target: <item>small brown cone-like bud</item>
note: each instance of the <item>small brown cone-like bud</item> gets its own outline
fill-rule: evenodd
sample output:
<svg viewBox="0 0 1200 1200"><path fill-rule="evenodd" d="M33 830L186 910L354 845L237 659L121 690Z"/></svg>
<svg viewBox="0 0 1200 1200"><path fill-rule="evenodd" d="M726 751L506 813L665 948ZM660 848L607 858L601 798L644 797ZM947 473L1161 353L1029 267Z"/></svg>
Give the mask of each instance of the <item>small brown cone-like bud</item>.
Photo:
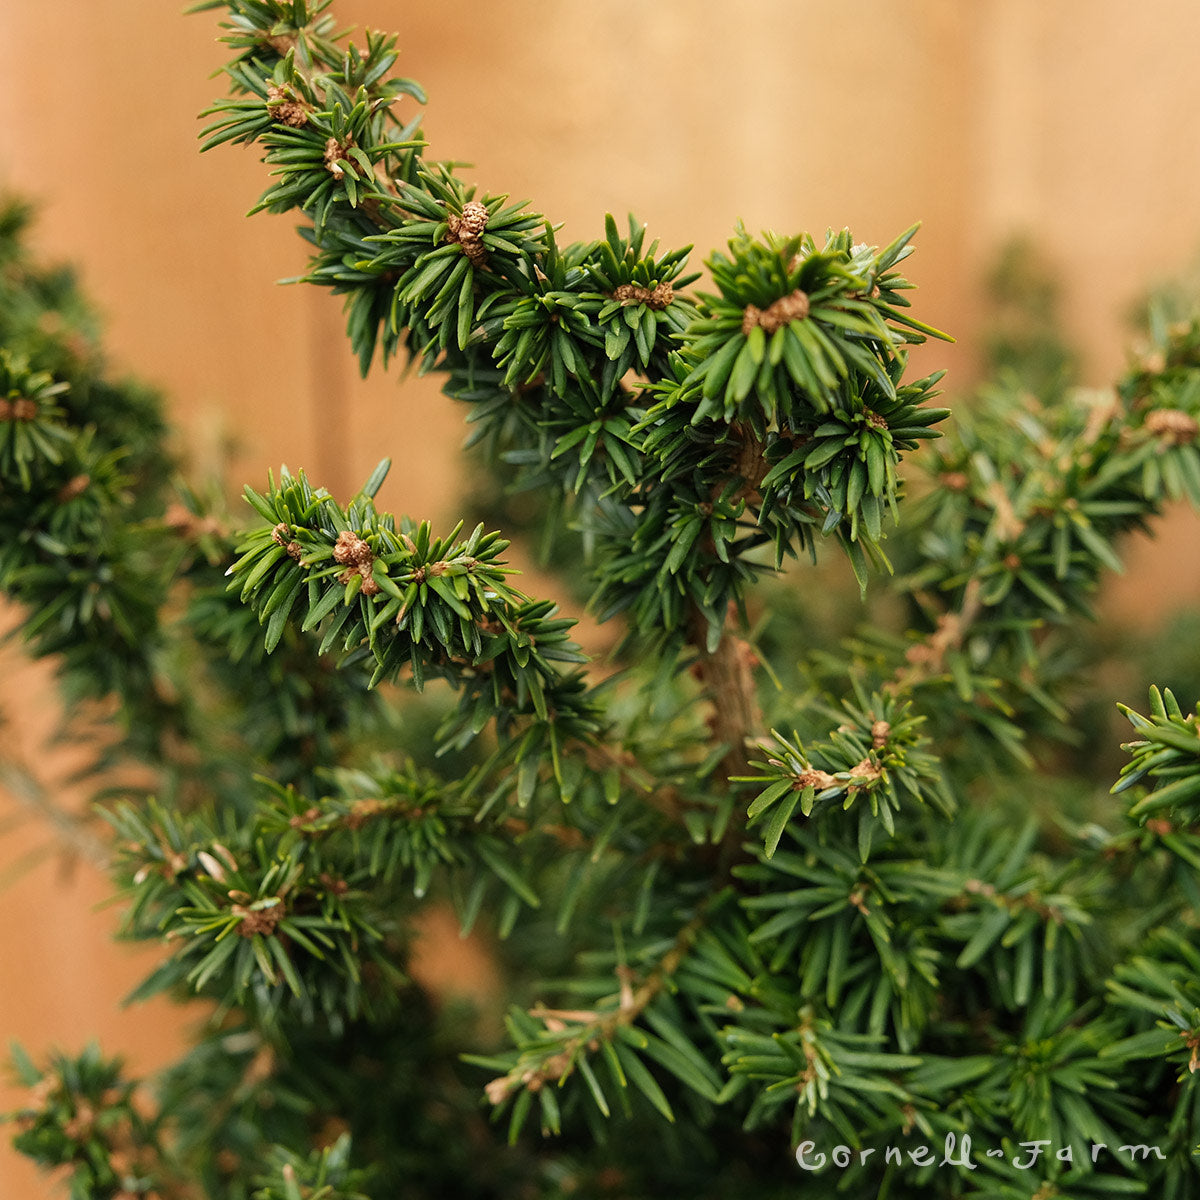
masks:
<svg viewBox="0 0 1200 1200"><path fill-rule="evenodd" d="M488 219L488 213L485 205L477 201L469 201L462 209L460 228L464 231L477 235L483 232L487 225Z"/></svg>
<svg viewBox="0 0 1200 1200"><path fill-rule="evenodd" d="M272 540L278 545L284 548L289 557L299 562L303 555L303 548L299 542L290 539L291 527L285 523L280 523L273 528L272 535Z"/></svg>
<svg viewBox="0 0 1200 1200"><path fill-rule="evenodd" d="M343 565L357 567L371 564L374 556L367 542L354 531L347 530L340 533L333 550L333 557L335 561Z"/></svg>
<svg viewBox="0 0 1200 1200"><path fill-rule="evenodd" d="M663 282L656 285L652 291L646 303L652 309L658 311L666 309L674 300L673 286L668 282Z"/></svg>
<svg viewBox="0 0 1200 1200"><path fill-rule="evenodd" d="M290 127L298 128L308 123L308 106L290 95L286 90L270 84L267 90L267 108L274 119Z"/></svg>
<svg viewBox="0 0 1200 1200"><path fill-rule="evenodd" d="M344 820L346 827L352 829L360 828L375 817L384 812L386 807L383 801L377 798L364 798L354 802Z"/></svg>
<svg viewBox="0 0 1200 1200"><path fill-rule="evenodd" d="M802 320L808 317L810 309L808 294L798 289L789 295L778 298L765 309L760 309L753 305L747 305L743 311L742 332L748 336L755 326L762 327L766 333L772 334L785 326L793 320Z"/></svg>
<svg viewBox="0 0 1200 1200"><path fill-rule="evenodd" d="M758 321L766 333L773 333L785 326L793 320L802 320L808 317L810 308L807 294L798 289L789 295L779 298L761 312Z"/></svg>
<svg viewBox="0 0 1200 1200"><path fill-rule="evenodd" d="M78 474L61 487L56 497L58 503L63 504L67 503L81 495L87 488L91 481L89 474Z"/></svg>
<svg viewBox="0 0 1200 1200"><path fill-rule="evenodd" d="M1147 414L1145 421L1145 428L1158 436L1165 445L1181 446L1195 441L1200 428L1197 420L1185 412L1174 409L1156 409Z"/></svg>
<svg viewBox="0 0 1200 1200"><path fill-rule="evenodd" d="M653 310L660 311L666 308L673 302L674 296L672 285L665 282L658 284L653 288L628 283L617 286L612 293L612 298L624 303L629 302L644 304Z"/></svg>
<svg viewBox="0 0 1200 1200"><path fill-rule="evenodd" d="M257 909L236 903L230 911L241 918L237 931L242 937L249 938L257 934L272 936L285 914L284 906L281 902L267 908Z"/></svg>
<svg viewBox="0 0 1200 1200"><path fill-rule="evenodd" d="M481 236L487 226L488 212L485 205L477 201L471 201L463 206L461 215L452 213L447 216L447 241L459 244L473 266L480 267L485 266L487 257L486 250L481 240Z"/></svg>
<svg viewBox="0 0 1200 1200"><path fill-rule="evenodd" d="M340 178L344 175L344 171L340 164L348 157L348 150L355 145L353 137L347 137L343 143L334 137L330 137L326 143L323 158L327 170L336 177Z"/></svg>

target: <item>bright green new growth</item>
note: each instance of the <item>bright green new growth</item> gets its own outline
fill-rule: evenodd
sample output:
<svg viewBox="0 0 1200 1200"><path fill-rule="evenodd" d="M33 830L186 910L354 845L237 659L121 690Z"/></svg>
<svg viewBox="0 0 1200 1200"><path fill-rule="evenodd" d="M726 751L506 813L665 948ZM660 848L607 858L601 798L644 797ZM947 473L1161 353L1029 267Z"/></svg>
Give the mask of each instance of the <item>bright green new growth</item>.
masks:
<svg viewBox="0 0 1200 1200"><path fill-rule="evenodd" d="M1056 748L1077 733L1080 688L1071 645L1117 539L1181 496L1200 506L1200 321L1153 325L1154 348L1103 398L1054 385L1032 406L1016 377L1001 378L935 447L901 465L949 414L930 405L939 377L906 380L907 347L934 332L910 314L900 273L914 230L880 251L849 236L737 236L708 262L714 293L688 294L687 251L662 254L636 224L563 248L543 216L475 190L425 153L410 82L393 79L394 39L371 33L360 51L335 34L328 2L233 0L225 9L233 97L215 105L205 143L257 142L275 180L257 208L304 215L311 280L345 296L348 334L364 370L402 350L467 406L477 450L510 487L534 493L552 540L587 562L594 614L621 629L614 662L590 661L554 604L518 590L500 533L464 521L447 533L376 508L386 460L345 507L299 472L271 477L236 523L193 491L168 508L158 423L125 419L137 402L32 336L26 310L78 308L19 272L0 273L0 582L25 608L32 653L57 653L75 690L120 699L129 727L96 768L137 759L158 772L158 795L107 805L131 935L162 942L164 962L138 992L204 996L215 1011L191 1052L159 1081L154 1119L138 1117L117 1068L94 1052L20 1070L40 1093L17 1118L19 1146L41 1162L70 1165L73 1195L348 1200L358 1197L905 1197L1198 1196L1200 1016L1193 914L1199 866L1200 731L1167 691L1140 717L1115 803L1080 770L1067 779ZM513 999L503 1037L439 1005L411 970L421 912L437 902L491 937ZM894 597L847 646L793 615L825 544L840 545L860 590ZM852 1165L809 1175L793 1159L798 1143L853 1147ZM947 1136L979 1148L970 1165L938 1162ZM934 1146L934 1163L885 1156L884 1147ZM16 262L20 220L5 218L0 252ZM1052 1144L1032 1168L1018 1142Z"/></svg>

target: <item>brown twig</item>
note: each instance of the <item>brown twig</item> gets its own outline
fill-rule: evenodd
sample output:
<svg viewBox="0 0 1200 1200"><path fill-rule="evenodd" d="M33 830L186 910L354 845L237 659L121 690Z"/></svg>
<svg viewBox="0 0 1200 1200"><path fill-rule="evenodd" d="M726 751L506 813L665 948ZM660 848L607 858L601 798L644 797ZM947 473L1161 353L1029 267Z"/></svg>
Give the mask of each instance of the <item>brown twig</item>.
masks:
<svg viewBox="0 0 1200 1200"><path fill-rule="evenodd" d="M707 621L698 611L694 613L688 639L698 648L699 654L694 671L712 708L709 723L715 739L727 747L719 768L719 774L726 782L734 776L746 774L749 766L748 745L762 733L764 723L753 678L753 669L759 661L749 643L734 632L732 604L720 641L712 652L707 650Z"/></svg>
<svg viewBox="0 0 1200 1200"><path fill-rule="evenodd" d="M947 656L951 652L961 648L970 629L982 609L980 594L981 586L978 578L972 578L965 587L962 602L958 610L945 612L938 618L935 629L926 638L910 647L906 654L907 666L900 669L885 688L894 695L910 691L917 686L943 673Z"/></svg>
<svg viewBox="0 0 1200 1200"><path fill-rule="evenodd" d="M598 1048L601 1042L613 1040L618 1028L632 1025L660 993L682 963L703 924L703 912L694 917L680 930L673 945L642 983L636 986L633 969L623 964L616 969L619 986L617 1007L608 1011L552 1009L540 1004L529 1010L529 1015L544 1022L549 1032L562 1032L576 1024L581 1028L564 1042L561 1049L535 1065L524 1067L519 1065L506 1074L490 1081L484 1089L492 1105L500 1104L514 1092L522 1090L539 1091L544 1085L564 1079L572 1072L581 1054Z"/></svg>

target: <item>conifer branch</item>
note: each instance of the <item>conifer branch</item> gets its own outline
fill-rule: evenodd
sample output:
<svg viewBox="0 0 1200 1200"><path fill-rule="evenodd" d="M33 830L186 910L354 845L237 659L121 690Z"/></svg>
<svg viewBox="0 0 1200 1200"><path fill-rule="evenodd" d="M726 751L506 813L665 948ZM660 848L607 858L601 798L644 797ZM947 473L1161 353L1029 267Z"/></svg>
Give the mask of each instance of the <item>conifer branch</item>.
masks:
<svg viewBox="0 0 1200 1200"><path fill-rule="evenodd" d="M528 1017L541 1025L540 1044L523 1051L517 1063L504 1075L491 1080L485 1087L487 1098L495 1106L501 1106L520 1090L536 1094L549 1084L559 1085L577 1070L582 1070L591 1078L591 1070L582 1064L587 1056L595 1054L605 1045L611 1046L621 1030L628 1030L636 1023L677 973L705 921L703 913L697 915L680 929L669 951L639 980L638 974L626 964L618 964L616 969L619 991L615 1007L595 1010L571 1010L551 1008L539 1003L528 1010Z"/></svg>

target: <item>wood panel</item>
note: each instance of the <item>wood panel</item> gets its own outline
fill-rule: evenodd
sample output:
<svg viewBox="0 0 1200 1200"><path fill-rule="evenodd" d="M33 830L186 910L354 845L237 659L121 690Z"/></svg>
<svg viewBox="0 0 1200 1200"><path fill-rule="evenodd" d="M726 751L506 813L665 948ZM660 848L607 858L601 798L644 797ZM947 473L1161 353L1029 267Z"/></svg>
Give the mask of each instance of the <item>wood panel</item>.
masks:
<svg viewBox="0 0 1200 1200"><path fill-rule="evenodd" d="M860 237L882 242L918 218L925 222L911 270L921 286L921 315L959 335L958 346L924 355L922 365L950 364L952 388L971 381L983 267L1004 235L1029 229L1063 274L1073 330L1087 347L1092 378L1103 382L1123 361L1123 312L1148 279L1172 268L1200 242L1198 129L1200 9L1192 0L1142 0L1135 18L1120 0L925 0L900 6L887 0L597 1L493 0L488 4L403 6L383 0L346 0L342 19L404 28L402 69L425 83L433 99L427 127L438 156L470 160L483 187L530 198L573 238L596 235L605 212L635 211L666 244L722 245L739 217L753 230L851 225ZM197 113L220 89L212 15L182 19L174 6L135 0L5 0L0 6L0 180L42 203L37 243L48 255L77 262L106 316L114 362L162 385L198 468L215 470L232 442L231 480L257 480L283 460L344 493L386 452L398 463L383 499L414 514L443 516L459 483L460 415L438 396L435 380L357 379L331 298L273 283L303 268L303 251L287 219L241 216L265 184L253 152L196 153ZM83 870L64 880L49 863L4 893L7 918L0 930L0 1036L76 1047L98 1032L145 1064L164 1054L182 1021L171 1012L114 1019L114 1001L141 968L103 943L108 921L88 912L104 885ZM1150 565L1184 599L1200 588L1194 521L1182 522L1167 572ZM0 1145L0 1196L46 1195ZM8 698L45 692L44 672L20 672L2 660ZM16 836L0 842L0 863L22 850ZM1139 612L1145 587L1125 602Z"/></svg>

